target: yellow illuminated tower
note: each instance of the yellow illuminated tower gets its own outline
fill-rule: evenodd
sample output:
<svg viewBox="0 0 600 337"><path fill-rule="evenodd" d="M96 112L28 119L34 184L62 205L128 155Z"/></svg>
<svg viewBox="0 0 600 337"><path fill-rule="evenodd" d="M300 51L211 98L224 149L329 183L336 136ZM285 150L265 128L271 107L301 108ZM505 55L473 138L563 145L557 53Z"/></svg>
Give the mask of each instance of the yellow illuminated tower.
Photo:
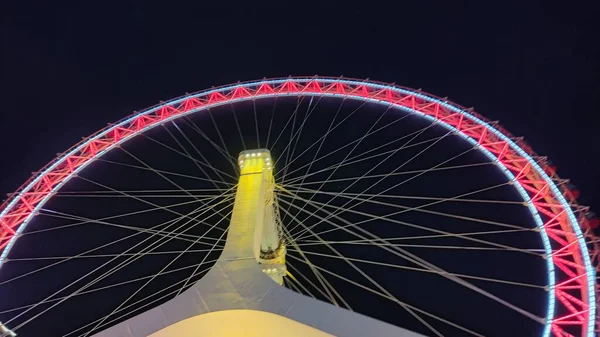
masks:
<svg viewBox="0 0 600 337"><path fill-rule="evenodd" d="M235 202L226 245L226 249L239 257L248 256L250 247L252 250L252 254L261 266L262 270L270 276L276 283L283 285L283 278L286 274L285 259L285 243L283 239L283 233L274 191L273 162L269 151L264 149L241 151L238 161L240 169L240 175Z"/></svg>

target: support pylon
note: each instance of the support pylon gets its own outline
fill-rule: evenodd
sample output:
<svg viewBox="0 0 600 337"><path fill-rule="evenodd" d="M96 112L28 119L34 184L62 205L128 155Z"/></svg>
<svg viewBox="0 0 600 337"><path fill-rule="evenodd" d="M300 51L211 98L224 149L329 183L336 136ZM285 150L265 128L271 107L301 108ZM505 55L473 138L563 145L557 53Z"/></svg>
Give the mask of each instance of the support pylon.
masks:
<svg viewBox="0 0 600 337"><path fill-rule="evenodd" d="M211 270L194 285L171 300L99 333L94 337L193 337L201 335L235 336L242 335L236 328L243 326L243 335L264 337L279 336L306 336L323 337L331 335L357 337L371 336L392 337L419 337L423 336L354 312L300 294L281 286L286 271L285 260L286 252L274 188L272 159L268 150L261 149L242 152L239 157L240 175L227 239L222 254Z"/></svg>
<svg viewBox="0 0 600 337"><path fill-rule="evenodd" d="M253 254L264 272L272 278L278 284L283 285L283 278L286 274L285 257L286 251L281 222L278 210L274 189L273 162L269 150L263 149L242 151L238 158L240 175L234 207L230 224L230 233L248 233L254 231L254 235L246 237L253 238Z"/></svg>

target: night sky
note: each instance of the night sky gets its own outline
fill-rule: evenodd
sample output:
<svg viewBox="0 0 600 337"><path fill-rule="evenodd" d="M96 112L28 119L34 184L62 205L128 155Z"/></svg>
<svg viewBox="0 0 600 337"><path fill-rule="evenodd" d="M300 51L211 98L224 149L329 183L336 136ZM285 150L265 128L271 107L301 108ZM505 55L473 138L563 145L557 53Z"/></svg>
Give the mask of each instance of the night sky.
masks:
<svg viewBox="0 0 600 337"><path fill-rule="evenodd" d="M242 80L291 75L345 76L391 82L424 90L476 109L491 120L500 120L511 133L524 136L536 151L551 158L562 176L571 178L581 189L583 205L600 201L598 162L600 155L596 133L596 114L600 107L599 58L593 6L566 6L560 2L519 2L519 6L511 6L504 2L494 6L486 2L441 2L418 6L407 3L397 6L287 6L277 3L262 7L256 3L240 2L222 6L203 6L198 2L176 5L149 5L139 1L121 1L119 6L85 4L62 6L40 2L34 5L3 4L0 12L2 48L0 67L3 103L0 136L4 145L2 172L0 191L11 192L36 170L81 138L132 112L185 93Z"/></svg>
<svg viewBox="0 0 600 337"><path fill-rule="evenodd" d="M4 4L0 5L0 122L0 192L4 195L17 189L30 175L83 137L135 111L183 94L238 81L293 75L343 76L388 82L424 90L474 109L491 120L497 120L514 135L523 136L536 152L549 157L562 177L571 179L581 192L580 202L600 212L600 150L597 134L600 106L600 51L595 33L599 29L592 5L543 4L533 1L514 7L502 2L467 1L430 3L419 6L412 3L350 5L344 2L334 5L305 6L276 3L262 6L256 2L227 2L222 6L207 6L198 1L182 4L147 4L140 1L121 1L114 6L85 2L73 5L58 5L41 2L32 4Z"/></svg>

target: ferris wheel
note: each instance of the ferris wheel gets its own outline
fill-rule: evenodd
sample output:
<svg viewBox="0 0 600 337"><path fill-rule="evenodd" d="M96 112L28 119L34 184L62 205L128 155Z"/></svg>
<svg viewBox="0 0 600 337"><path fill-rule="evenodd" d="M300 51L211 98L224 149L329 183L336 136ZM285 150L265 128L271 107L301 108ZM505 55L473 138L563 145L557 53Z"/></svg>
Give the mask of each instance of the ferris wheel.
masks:
<svg viewBox="0 0 600 337"><path fill-rule="evenodd" d="M76 144L40 170L0 205L0 336L170 336L195 316L203 326L229 319L219 313L249 309L239 321L265 321L259 312L296 321L299 335L340 335L439 336L595 336L598 326L596 274L600 249L593 231L600 223L589 208L578 204L576 187L558 176L552 163L495 122L445 99L418 90L368 80L316 77L266 79L213 88L163 102L110 125ZM263 329L277 329L275 322Z"/></svg>

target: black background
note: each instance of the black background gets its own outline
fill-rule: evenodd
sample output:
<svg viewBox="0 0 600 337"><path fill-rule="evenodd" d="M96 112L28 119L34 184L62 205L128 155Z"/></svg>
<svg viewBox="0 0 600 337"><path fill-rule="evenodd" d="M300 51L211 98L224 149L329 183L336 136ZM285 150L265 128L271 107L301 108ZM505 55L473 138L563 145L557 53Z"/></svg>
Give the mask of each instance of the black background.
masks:
<svg viewBox="0 0 600 337"><path fill-rule="evenodd" d="M600 197L597 187L600 176L596 118L600 105L599 56L593 5L582 3L565 6L563 2L520 1L517 6L504 2L427 2L418 6L408 2L370 4L342 2L316 6L287 5L282 3L229 2L219 5L193 1L188 3L121 1L116 6L102 3L55 4L41 1L37 3L4 4L1 11L1 96L0 132L2 167L0 192L13 192L28 176L81 138L132 112L184 93L241 80L290 75L339 75L393 82L447 97L464 106L473 106L487 118L500 120L512 134L524 136L536 151L551 158L562 176L571 178L582 190L581 203L595 205Z"/></svg>

